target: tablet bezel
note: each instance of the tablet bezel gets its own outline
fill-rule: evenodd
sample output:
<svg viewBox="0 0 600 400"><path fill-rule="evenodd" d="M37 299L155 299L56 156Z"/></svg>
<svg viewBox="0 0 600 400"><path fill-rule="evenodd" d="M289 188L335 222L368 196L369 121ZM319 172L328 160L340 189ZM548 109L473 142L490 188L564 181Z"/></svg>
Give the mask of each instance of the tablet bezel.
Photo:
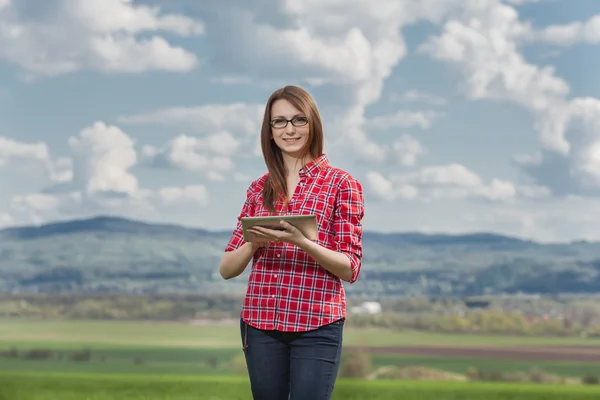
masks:
<svg viewBox="0 0 600 400"><path fill-rule="evenodd" d="M279 227L279 221L286 221L301 231L309 240L314 241L318 239L318 229L316 215L312 214L307 215L293 215L271 216L265 216L243 217L240 220L242 225L244 240L247 242L264 242L265 238L258 237L255 235L246 230L256 225L268 227Z"/></svg>

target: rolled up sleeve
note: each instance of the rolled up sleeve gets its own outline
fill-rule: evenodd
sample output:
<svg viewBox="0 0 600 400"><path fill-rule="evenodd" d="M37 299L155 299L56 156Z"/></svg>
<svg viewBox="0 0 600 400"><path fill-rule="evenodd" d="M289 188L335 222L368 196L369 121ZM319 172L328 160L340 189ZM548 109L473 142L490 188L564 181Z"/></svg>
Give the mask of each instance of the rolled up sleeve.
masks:
<svg viewBox="0 0 600 400"><path fill-rule="evenodd" d="M362 234L363 230L362 223L362 219L364 215L364 199L362 186L358 181L351 177L347 177L340 183L340 187L336 197L335 208L335 241L337 245L337 251L343 253L349 258L352 270L352 277L349 283L354 283L357 279L360 272L362 261Z"/></svg>
<svg viewBox="0 0 600 400"><path fill-rule="evenodd" d="M253 193L252 187L247 189L246 195L246 199L238 217L235 229L233 231L229 241L225 248L225 252L235 250L241 246L245 243L243 236L243 231L241 222L241 218L251 216L252 212L251 202L250 200Z"/></svg>

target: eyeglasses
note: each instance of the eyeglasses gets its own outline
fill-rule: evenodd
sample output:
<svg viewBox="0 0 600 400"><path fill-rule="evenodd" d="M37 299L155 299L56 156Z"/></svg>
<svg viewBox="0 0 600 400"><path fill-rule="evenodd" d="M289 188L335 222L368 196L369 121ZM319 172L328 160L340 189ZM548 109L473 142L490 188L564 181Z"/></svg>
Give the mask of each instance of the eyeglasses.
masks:
<svg viewBox="0 0 600 400"><path fill-rule="evenodd" d="M279 129L284 128L289 124L287 123L291 122L293 126L298 127L304 126L308 124L308 118L306 117L296 117L290 120L289 120L282 118L280 118L274 119L270 121L270 125L274 128Z"/></svg>

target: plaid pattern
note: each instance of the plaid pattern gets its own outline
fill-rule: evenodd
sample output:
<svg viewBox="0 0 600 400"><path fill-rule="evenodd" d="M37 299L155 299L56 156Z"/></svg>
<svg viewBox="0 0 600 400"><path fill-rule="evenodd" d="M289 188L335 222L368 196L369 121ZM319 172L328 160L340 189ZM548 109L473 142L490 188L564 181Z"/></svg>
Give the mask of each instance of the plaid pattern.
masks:
<svg viewBox="0 0 600 400"><path fill-rule="evenodd" d="M250 325L259 329L297 332L311 330L346 317L346 300L342 281L319 265L301 249L287 243L279 243L257 250L254 255L246 294L240 317ZM316 214L319 228L318 244L343 253L349 257L353 273L351 283L355 282L360 272L362 253L362 218L364 214L363 191L361 184L345 171L329 166L328 157L324 155L304 167L300 172L300 182L288 206L286 214L297 215ZM262 190L267 174L251 183L247 191L247 197L240 214L240 218L246 216L267 216L270 212L262 205ZM241 224L239 220L225 251L231 251L244 244ZM275 203L278 213L284 214L284 203L280 201Z"/></svg>

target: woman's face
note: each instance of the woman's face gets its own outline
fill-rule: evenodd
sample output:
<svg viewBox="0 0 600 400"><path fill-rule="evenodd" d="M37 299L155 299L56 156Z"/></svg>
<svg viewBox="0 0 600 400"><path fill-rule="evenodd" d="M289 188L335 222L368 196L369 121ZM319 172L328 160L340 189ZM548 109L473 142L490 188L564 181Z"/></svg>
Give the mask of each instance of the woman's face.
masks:
<svg viewBox="0 0 600 400"><path fill-rule="evenodd" d="M293 157L300 157L303 149L308 144L309 136L309 126L307 116L285 99L279 99L272 104L271 111L271 133L276 145L280 148L283 153Z"/></svg>

